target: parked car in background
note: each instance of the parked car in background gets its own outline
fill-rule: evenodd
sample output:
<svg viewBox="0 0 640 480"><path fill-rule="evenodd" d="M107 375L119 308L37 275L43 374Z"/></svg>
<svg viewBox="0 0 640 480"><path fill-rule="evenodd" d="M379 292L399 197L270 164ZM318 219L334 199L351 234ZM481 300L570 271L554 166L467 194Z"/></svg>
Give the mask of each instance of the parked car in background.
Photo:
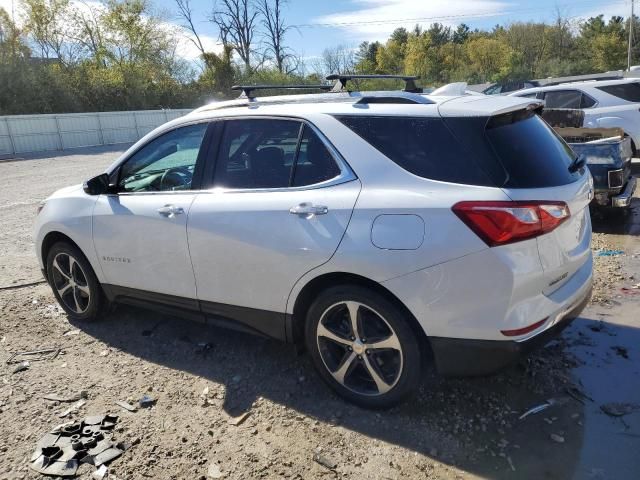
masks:
<svg viewBox="0 0 640 480"><path fill-rule="evenodd" d="M55 193L40 206L34 236L39 263L60 305L74 321L94 320L109 302L133 303L178 312L180 316L226 325L305 345L322 379L343 397L366 407L385 407L396 403L419 384L424 357L432 353L439 372L452 375L485 374L505 366L530 349L545 342L580 314L590 297L592 281L591 224L588 206L593 192L591 174L566 145L535 113L541 102L501 96L446 96L439 100L408 92L344 92L326 94L247 98L211 104L156 129L134 145L102 175Z"/></svg>
<svg viewBox="0 0 640 480"><path fill-rule="evenodd" d="M579 82L525 89L509 94L511 96L543 100L546 108L577 109L583 110L585 115L583 127L590 128L621 128L627 136L631 138L631 145L632 151L635 157L640 147L640 78L611 80Z"/></svg>
<svg viewBox="0 0 640 480"><path fill-rule="evenodd" d="M631 166L632 156L631 141L629 137L624 137L621 129L584 129L560 128L556 131L564 138L577 155L583 156L594 180L594 205L602 207L623 208L629 208L636 189L637 179L632 175Z"/></svg>
<svg viewBox="0 0 640 480"><path fill-rule="evenodd" d="M482 91L483 94L488 95L507 94L507 93L530 88L536 87L540 84L536 81L510 81L512 82L497 83L490 86Z"/></svg>

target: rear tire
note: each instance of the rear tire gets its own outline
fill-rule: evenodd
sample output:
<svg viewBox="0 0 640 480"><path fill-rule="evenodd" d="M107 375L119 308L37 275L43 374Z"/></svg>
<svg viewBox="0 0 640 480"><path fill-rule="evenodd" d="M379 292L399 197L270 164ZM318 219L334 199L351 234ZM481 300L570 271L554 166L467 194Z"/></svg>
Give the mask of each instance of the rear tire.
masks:
<svg viewBox="0 0 640 480"><path fill-rule="evenodd" d="M418 339L409 324L405 313L393 302L371 290L357 285L344 285L330 288L320 294L308 310L305 328L305 337L307 348L322 379L337 393L349 401L365 408L388 408L398 403L416 388L420 380L422 363Z"/></svg>
<svg viewBox="0 0 640 480"><path fill-rule="evenodd" d="M59 304L71 319L84 322L96 320L100 315L102 306L106 303L102 289L96 276L87 259L77 247L67 242L58 242L52 246L47 254L46 260L48 281Z"/></svg>

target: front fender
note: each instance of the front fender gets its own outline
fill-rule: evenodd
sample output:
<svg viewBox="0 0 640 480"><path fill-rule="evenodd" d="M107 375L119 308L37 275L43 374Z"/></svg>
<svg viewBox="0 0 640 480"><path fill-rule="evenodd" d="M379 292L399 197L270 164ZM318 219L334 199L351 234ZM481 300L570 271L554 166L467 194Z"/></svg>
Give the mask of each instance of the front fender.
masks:
<svg viewBox="0 0 640 480"><path fill-rule="evenodd" d="M58 192L47 199L41 211L37 217L34 229L34 240L36 252L40 267L44 269L46 260L43 256L42 248L44 240L50 234L55 232L66 236L78 246L91 265L99 281L103 281L103 274L93 245L92 230L92 220L93 210L98 197L85 194L81 189L65 189L64 194Z"/></svg>

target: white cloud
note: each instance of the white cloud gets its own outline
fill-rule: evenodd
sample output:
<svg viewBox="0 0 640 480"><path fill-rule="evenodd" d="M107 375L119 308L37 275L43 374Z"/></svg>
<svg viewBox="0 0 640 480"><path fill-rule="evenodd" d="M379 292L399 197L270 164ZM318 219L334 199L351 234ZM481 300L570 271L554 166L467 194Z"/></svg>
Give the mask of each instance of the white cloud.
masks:
<svg viewBox="0 0 640 480"><path fill-rule="evenodd" d="M167 24L175 29L178 36L178 42L176 52L182 58L192 61L199 60L200 55L200 51L190 39L193 37L191 33L181 27L177 27L173 24ZM222 43L216 38L208 35L199 34L200 39L206 51L220 54L223 49Z"/></svg>
<svg viewBox="0 0 640 480"><path fill-rule="evenodd" d="M384 39L395 29L399 27L411 28L417 23L428 25L435 22L447 24L457 24L473 18L495 16L499 16L514 4L496 0L449 0L445 2L430 0L352 0L350 5L354 8L350 11L331 14L316 18L312 22L333 25L346 31L349 36L359 39Z"/></svg>
<svg viewBox="0 0 640 480"><path fill-rule="evenodd" d="M625 0L608 4L606 8L601 7L588 10L586 12L582 13L570 10L566 13L574 19L579 20L586 20L591 17L595 17L599 15L603 15L604 20L607 21L613 16L621 16L628 19L630 12L630 5ZM637 11L633 14L638 15Z"/></svg>
<svg viewBox="0 0 640 480"><path fill-rule="evenodd" d="M6 0L0 0L0 8L3 8L11 17L12 11L12 6L14 7L15 11L16 20L17 20L19 7L18 2L18 0Z"/></svg>

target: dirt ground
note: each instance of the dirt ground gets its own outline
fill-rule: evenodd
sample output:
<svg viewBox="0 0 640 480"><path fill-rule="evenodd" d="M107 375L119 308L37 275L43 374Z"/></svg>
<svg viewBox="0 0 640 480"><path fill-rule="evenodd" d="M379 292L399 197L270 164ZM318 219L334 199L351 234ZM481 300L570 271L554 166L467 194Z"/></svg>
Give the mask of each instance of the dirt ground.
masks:
<svg viewBox="0 0 640 480"><path fill-rule="evenodd" d="M306 355L297 355L293 347L268 340L129 307L119 307L101 323L72 324L61 311L47 285L5 289L40 279L31 233L37 203L58 188L78 182L99 172L118 156L120 147L87 149L47 157L0 163L0 258L0 479L42 478L27 466L39 437L63 421L109 412L119 416L114 437L134 442L134 446L109 465L109 478L129 479L150 478L158 479L345 478L372 479L426 478L638 479L640 475L640 289L634 288L640 281L640 199L635 198L632 215L608 217L594 216L595 290L592 303L562 336L508 370L487 378L441 379L428 367L416 397L384 413L367 411L343 402L321 383ZM17 373L6 362L13 352L59 346L63 352L53 360L32 362L27 370ZM71 395L86 389L88 396L86 404L65 419L58 417L70 404L44 400L44 394ZM129 412L113 404L118 400L136 403L145 393L158 401L152 408ZM554 406L520 420L522 412L553 398ZM605 413L612 402L629 404L624 415L615 417ZM82 466L79 477L89 479L95 467ZM318 451L333 469L312 459ZM599 256L608 250L623 250L619 256ZM239 425L232 420L245 413L250 413Z"/></svg>

